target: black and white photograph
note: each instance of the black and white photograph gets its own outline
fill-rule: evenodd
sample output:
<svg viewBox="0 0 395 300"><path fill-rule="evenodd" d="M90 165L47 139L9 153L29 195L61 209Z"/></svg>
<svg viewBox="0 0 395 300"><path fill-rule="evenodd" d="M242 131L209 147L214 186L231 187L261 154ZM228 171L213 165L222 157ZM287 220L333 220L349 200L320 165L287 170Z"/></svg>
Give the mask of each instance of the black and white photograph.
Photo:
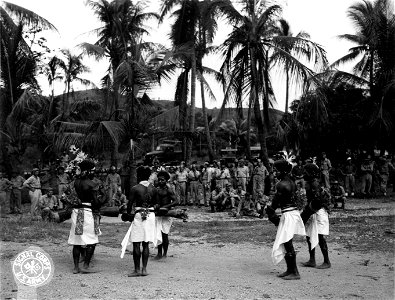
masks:
<svg viewBox="0 0 395 300"><path fill-rule="evenodd" d="M106 299L252 299L340 299L393 300L395 292L395 0L0 0L0 300Z"/></svg>

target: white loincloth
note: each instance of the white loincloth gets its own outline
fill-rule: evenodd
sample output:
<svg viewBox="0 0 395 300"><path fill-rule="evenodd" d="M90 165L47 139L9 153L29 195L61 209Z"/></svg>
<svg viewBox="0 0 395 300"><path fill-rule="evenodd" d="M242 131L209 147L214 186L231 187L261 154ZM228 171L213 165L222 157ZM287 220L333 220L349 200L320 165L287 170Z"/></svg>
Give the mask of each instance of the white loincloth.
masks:
<svg viewBox="0 0 395 300"><path fill-rule="evenodd" d="M95 244L99 243L98 237L102 233L100 231L98 235L95 234L94 225L94 219L91 208L84 208L83 211L84 211L83 234L81 235L76 235L75 232L76 223L77 219L78 209L73 209L71 217L71 227L68 242L68 244L75 245L84 245Z"/></svg>
<svg viewBox="0 0 395 300"><path fill-rule="evenodd" d="M171 226L173 222L173 220L171 217L163 216L157 216L156 219L156 225L157 241L158 239L157 245L163 244L162 243L162 232L165 234L169 234Z"/></svg>
<svg viewBox="0 0 395 300"><path fill-rule="evenodd" d="M155 218L155 212L150 212L146 220L143 221L140 213L136 213L134 219L127 232L121 244L122 248L121 255L120 257L123 258L126 250L133 251L133 242L152 242L156 248L158 242L157 237Z"/></svg>
<svg viewBox="0 0 395 300"><path fill-rule="evenodd" d="M327 235L329 235L329 217L327 211L323 208L319 210L310 217L306 224L306 234L309 238L310 236L311 249L313 249L318 245L319 241L318 234Z"/></svg>
<svg viewBox="0 0 395 300"><path fill-rule="evenodd" d="M285 249L283 244L287 242L292 239L294 235L300 235L305 236L306 234L304 225L302 219L298 210L293 210L282 213L278 227L275 241L272 250L272 261L276 266L284 257Z"/></svg>

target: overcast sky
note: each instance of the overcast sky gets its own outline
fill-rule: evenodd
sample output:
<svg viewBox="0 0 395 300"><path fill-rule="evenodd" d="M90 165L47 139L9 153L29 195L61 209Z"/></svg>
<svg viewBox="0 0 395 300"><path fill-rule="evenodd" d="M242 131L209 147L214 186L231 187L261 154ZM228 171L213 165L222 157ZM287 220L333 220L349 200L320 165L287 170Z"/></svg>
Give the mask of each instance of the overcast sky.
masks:
<svg viewBox="0 0 395 300"><path fill-rule="evenodd" d="M280 0L276 2L283 6L283 16L289 23L294 34L302 30L310 34L312 40L323 46L327 53L327 57L330 63L346 54L352 45L338 39L337 35L348 33L354 33L353 27L347 16L347 10L356 0ZM84 0L8 0L11 2L24 7L33 11L50 21L58 30L60 34L46 34L48 45L51 49L58 49L67 48L78 54L79 50L74 47L82 42L95 42L96 38L94 35L87 35L86 33L101 26L90 7L86 6ZM83 75L83 77L91 80L100 87L100 79L104 76L108 66L106 61L98 62L92 59L85 59L84 62L91 68L91 72ZM152 28L151 35L146 40L157 42L169 46L168 34L170 25L165 22L159 26L154 22L148 25ZM150 93L151 98L173 100L175 81L168 84L164 84ZM284 83L282 79L276 79L274 85L277 102L276 108L284 110ZM217 99L208 103L209 107L220 107L223 95L219 86L213 84L213 89ZM216 45L220 44L226 37L230 29L225 26L221 26L215 40ZM212 57L205 60L205 65L218 69L221 63L219 57ZM147 11L159 11L159 1L146 1L148 6ZM40 80L44 94L49 94L48 83L44 80ZM62 83L57 83L55 94L63 93L64 86ZM76 91L82 87L75 86ZM202 105L198 99L197 106ZM200 99L199 93L196 98ZM291 96L291 100L296 96Z"/></svg>

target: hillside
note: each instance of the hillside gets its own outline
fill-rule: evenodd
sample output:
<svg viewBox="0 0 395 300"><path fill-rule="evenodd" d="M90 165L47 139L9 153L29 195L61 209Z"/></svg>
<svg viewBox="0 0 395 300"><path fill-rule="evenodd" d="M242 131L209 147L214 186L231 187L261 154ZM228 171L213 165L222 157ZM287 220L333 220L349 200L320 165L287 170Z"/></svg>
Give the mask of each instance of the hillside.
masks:
<svg viewBox="0 0 395 300"><path fill-rule="evenodd" d="M99 102L104 103L107 95L104 91L96 89L90 89L86 90L72 92L70 96L71 101L90 100L95 100ZM153 106L157 107L158 112L165 112L173 108L174 108L174 101L170 100L151 100ZM281 119L284 113L279 110L270 108L269 113L272 122L276 122ZM228 119L234 117L236 112L235 108L226 108L223 119ZM217 117L220 110L219 108L213 108L211 109L207 109L207 114L213 118ZM119 103L121 108L125 105L126 101L126 96L120 96ZM202 107L196 107L196 114L202 113ZM244 108L243 113L244 117L246 117L248 112L248 108ZM109 110L113 104L111 100L107 105ZM55 97L61 100L63 95L59 95Z"/></svg>

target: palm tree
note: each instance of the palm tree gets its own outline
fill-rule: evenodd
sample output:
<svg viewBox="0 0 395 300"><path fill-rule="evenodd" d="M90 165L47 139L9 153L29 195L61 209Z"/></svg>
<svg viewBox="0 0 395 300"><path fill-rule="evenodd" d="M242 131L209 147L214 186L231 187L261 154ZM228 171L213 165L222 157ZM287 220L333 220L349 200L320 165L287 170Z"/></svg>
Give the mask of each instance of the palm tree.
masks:
<svg viewBox="0 0 395 300"><path fill-rule="evenodd" d="M1 59L0 76L0 80L3 84L4 90L0 98L0 143L1 147L0 156L0 161L5 162L4 155L7 155L6 144L4 138L6 121L13 107L17 100L23 93L24 88L28 87L39 88L35 76L37 68L37 61L38 57L32 52L29 45L24 38L25 29L36 30L44 29L57 30L49 21L33 12L22 7L5 1L4 0L0 6L0 55Z"/></svg>
<svg viewBox="0 0 395 300"><path fill-rule="evenodd" d="M66 119L70 116L70 105L69 98L70 90L74 81L76 81L84 85L90 85L94 86L94 84L89 80L78 77L83 73L89 72L91 70L87 66L83 64L82 59L82 54L78 55L74 55L67 49L63 49L62 52L65 57L65 61L60 61L59 64L60 68L64 71L65 94L63 96L63 113Z"/></svg>
<svg viewBox="0 0 395 300"><path fill-rule="evenodd" d="M46 76L51 90L51 94L49 112L47 122L51 121L50 120L50 117L53 112L54 93L55 83L57 81L59 81L63 79L63 77L58 71L63 63L64 62L57 57L58 56L53 56L49 61L44 67L42 71Z"/></svg>
<svg viewBox="0 0 395 300"><path fill-rule="evenodd" d="M319 52L317 56L320 60L325 58L325 54L315 43L310 41L310 35L303 31L299 32L295 37L291 31L290 24L284 19L279 19L279 33L278 38L284 37L288 38L286 43L281 43L277 46L282 49L288 53L295 56L299 59L307 59L315 51ZM284 66L284 70L286 78L286 95L285 110L285 114L288 114L289 104L289 99L290 77L290 66L288 61L286 61ZM320 65L322 67L326 66L326 60L323 65L321 60ZM294 82L295 85L299 82ZM276 59L273 56L272 59Z"/></svg>
<svg viewBox="0 0 395 300"><path fill-rule="evenodd" d="M208 45L212 43L217 28L217 24L216 20L221 13L221 8L224 1L173 0L175 1L163 1L161 12L161 20L172 11L175 6L179 8L171 14L175 20L172 26L170 37L173 45L175 56L181 61L183 70L178 78L177 88L175 98L176 102L180 107L180 119L182 126L182 131L187 131L186 116L186 106L188 87L188 79L189 73L191 74L190 85L190 97L189 128L190 136L195 130L195 105L196 79L199 79L202 101L203 116L205 125L205 132L208 143L209 153L210 159L213 159L214 155L207 116L205 100L205 90L209 93L211 97L215 98L203 74L212 74L216 75L216 71L203 66L203 57L210 52ZM188 145L184 155L186 160L190 159L192 148L192 141L189 136Z"/></svg>
<svg viewBox="0 0 395 300"><path fill-rule="evenodd" d="M356 61L353 71L355 75L369 79L370 91L373 107L372 117L370 121L371 125L375 125L379 126L380 132L383 128L387 133L393 128L394 110L393 98L395 93L394 81L395 63L394 48L395 50L395 17L393 1L389 0L375 0L374 2L363 0L349 7L348 12L348 16L353 22L356 30L356 34L343 34L338 37L351 42L356 45L349 49L349 53L334 62L332 66L335 67L341 64Z"/></svg>
<svg viewBox="0 0 395 300"><path fill-rule="evenodd" d="M267 6L265 1L245 0L242 3L242 12L238 11L230 2L226 9L227 19L234 28L225 41L222 47L222 52L225 58L222 68L228 79L228 90L225 95L224 103L229 101L230 97L241 89L249 96L250 101L249 106L254 109L255 121L258 128L258 139L261 145L261 156L265 164L268 165L268 156L266 142L267 131L269 123L268 110L270 105L274 99L270 80L269 71L273 65L283 66L288 63L290 77L295 80L304 80L314 73L303 64L293 55L284 50L284 46L296 38L302 45L304 41L298 38L281 36L278 27L278 23L281 7L277 5ZM323 64L326 62L324 49L312 43L313 49L309 42L309 47L301 47L300 51L308 53L306 57L311 61ZM245 77L240 86L233 82L241 77ZM264 119L261 113L261 104L263 108Z"/></svg>
<svg viewBox="0 0 395 300"><path fill-rule="evenodd" d="M92 55L98 60L105 57L109 59L110 63L107 74L102 81L104 86L108 87L112 90L115 107L115 121L119 116L119 87L120 81L114 82L115 73L122 62L139 61L139 58L133 59L136 53L136 49L140 47L136 45L142 43L141 39L144 34L148 34L148 31L143 24L148 20L158 18L157 14L144 12L145 7L141 1L135 4L130 0L116 0L110 2L106 0L92 1L90 0L86 3L93 9L95 14L103 25L94 31L100 37L94 44L84 43L80 45L88 55Z"/></svg>

